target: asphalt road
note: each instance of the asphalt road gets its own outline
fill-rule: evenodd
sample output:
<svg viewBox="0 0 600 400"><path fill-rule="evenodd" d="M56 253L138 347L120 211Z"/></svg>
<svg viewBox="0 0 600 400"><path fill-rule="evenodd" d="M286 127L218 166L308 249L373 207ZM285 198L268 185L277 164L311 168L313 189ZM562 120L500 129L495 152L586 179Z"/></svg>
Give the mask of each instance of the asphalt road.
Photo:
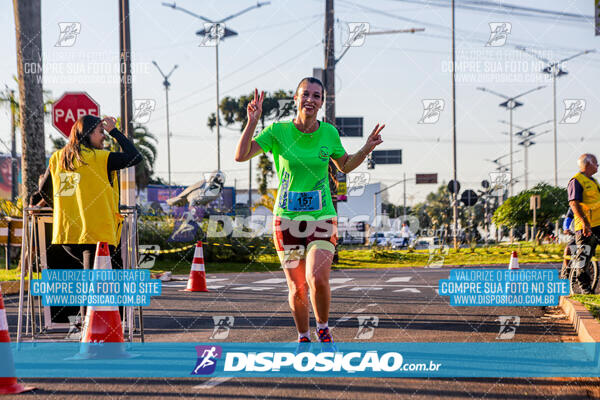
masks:
<svg viewBox="0 0 600 400"><path fill-rule="evenodd" d="M330 323L335 340L339 342L487 342L506 341L529 342L563 342L576 341L574 331L558 308L524 307L451 307L447 297L440 297L436 291L439 279L448 278L449 267L435 269L413 268L366 270L334 270L331 275L332 305ZM102 379L79 378L49 379L22 379L26 383L39 387L38 391L10 398L165 398L184 397L250 399L261 398L301 399L306 398L382 399L393 398L429 399L433 398L456 399L491 398L496 399L577 399L600 398L600 379L510 379L506 378L477 379L289 378L257 378L253 379L217 378L140 379L136 378ZM145 339L152 342L291 342L296 340L296 333L287 302L287 289L283 272L235 274L208 274L208 293L182 292L186 280L163 283L163 294L144 309ZM16 332L17 296L7 296L5 300L11 333ZM514 336L501 334L503 320L514 320L515 315L519 317L519 323L514 323ZM42 339L63 338L65 332L42 334Z"/></svg>

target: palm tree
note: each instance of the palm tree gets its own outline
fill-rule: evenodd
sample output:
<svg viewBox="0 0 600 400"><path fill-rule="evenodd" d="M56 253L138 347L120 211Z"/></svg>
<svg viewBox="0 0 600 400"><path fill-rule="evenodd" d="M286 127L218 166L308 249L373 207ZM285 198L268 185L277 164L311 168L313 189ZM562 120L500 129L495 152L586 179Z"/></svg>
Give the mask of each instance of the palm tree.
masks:
<svg viewBox="0 0 600 400"><path fill-rule="evenodd" d="M5 90L0 93L0 105L8 107L11 113L11 140L14 142L16 134L16 130L20 123L20 104L15 92L6 85L5 86ZM52 96L52 91L43 90L43 102L44 118L48 118L51 114L51 107L55 100ZM67 142L63 136L59 134L60 135L48 135L48 137L52 143L52 152L61 149ZM18 80L16 76L12 77L18 86Z"/></svg>
<svg viewBox="0 0 600 400"><path fill-rule="evenodd" d="M33 0L25 1L13 0L16 36L17 62L20 99L20 122L22 137L22 173L24 186L23 195L25 205L30 197L38 188L38 179L45 169L45 157L41 156L45 154L43 91L42 80L41 5L41 0Z"/></svg>
<svg viewBox="0 0 600 400"><path fill-rule="evenodd" d="M153 166L156 160L157 150L155 144L157 143L157 139L153 134L149 132L146 126L139 124L134 124L133 133L133 140L136 147L143 157L143 161L135 166L135 172L136 188L139 190L144 188L149 184L153 174L154 174Z"/></svg>
<svg viewBox="0 0 600 400"><path fill-rule="evenodd" d="M155 145L152 141L157 143L157 139L148 129L145 125L134 123L133 130L133 142L136 147L143 157L143 160L135 166L135 170L136 190L140 190L148 186L149 183L156 182L161 182L160 178L152 177L154 173L153 166L156 160L157 150ZM105 143L105 148L110 151L119 151L119 146L116 140L109 137ZM118 116L116 127L121 130L121 120Z"/></svg>
<svg viewBox="0 0 600 400"><path fill-rule="evenodd" d="M13 90L8 87L8 85L5 85L5 90L0 92L0 105L4 105L10 108L12 114L14 108L15 118L15 125L18 127L20 124L20 103L18 99ZM43 112L45 119L51 115L51 107L56 100L52 97L52 92L48 90L43 90ZM18 87L19 85L19 81L17 77L13 75L13 79Z"/></svg>

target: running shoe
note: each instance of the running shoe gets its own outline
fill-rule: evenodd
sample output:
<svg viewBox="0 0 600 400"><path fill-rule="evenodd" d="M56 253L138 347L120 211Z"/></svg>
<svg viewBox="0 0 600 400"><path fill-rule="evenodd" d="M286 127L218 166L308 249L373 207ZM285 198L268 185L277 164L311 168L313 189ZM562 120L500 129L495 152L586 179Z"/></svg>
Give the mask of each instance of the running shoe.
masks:
<svg viewBox="0 0 600 400"><path fill-rule="evenodd" d="M311 340L307 337L301 337L298 341L298 343L295 352L296 355L305 352L310 352L311 346Z"/></svg>
<svg viewBox="0 0 600 400"><path fill-rule="evenodd" d="M328 328L323 328L325 329L317 329L316 334L317 332L318 341L322 343L333 343L333 340Z"/></svg>
<svg viewBox="0 0 600 400"><path fill-rule="evenodd" d="M317 332L317 338L321 345L321 352L336 352L338 351L337 347L334 342L328 328L322 329L317 329L316 334Z"/></svg>

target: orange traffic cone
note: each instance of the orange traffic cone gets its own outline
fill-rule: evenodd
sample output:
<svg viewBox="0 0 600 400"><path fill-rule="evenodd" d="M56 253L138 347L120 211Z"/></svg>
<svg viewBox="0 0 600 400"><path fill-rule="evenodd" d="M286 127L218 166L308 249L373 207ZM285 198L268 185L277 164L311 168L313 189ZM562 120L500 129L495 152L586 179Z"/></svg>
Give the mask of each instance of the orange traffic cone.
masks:
<svg viewBox="0 0 600 400"><path fill-rule="evenodd" d="M124 343L123 332L118 306L88 306L81 340L82 346L79 354L75 358L112 358L131 357L125 351L124 347L114 343ZM94 270L99 270L103 269L108 270L112 269L108 244L105 242L98 242L97 247L94 264Z"/></svg>
<svg viewBox="0 0 600 400"><path fill-rule="evenodd" d="M513 251L511 255L511 256L508 269L510 270L514 270L519 269L519 266L517 252L515 251Z"/></svg>
<svg viewBox="0 0 600 400"><path fill-rule="evenodd" d="M14 362L12 357L12 353L10 349L10 338L8 330L8 325L1 291L0 287L0 343L7 343L0 345L0 359L4 365L8 367L10 377L0 377L0 394L16 394L36 389L33 387L25 387L17 383L16 373L14 369Z"/></svg>
<svg viewBox="0 0 600 400"><path fill-rule="evenodd" d="M195 250L194 257L192 262L191 269L187 285L185 291L198 292L208 292L206 282L206 278L203 254L202 242L198 240Z"/></svg>

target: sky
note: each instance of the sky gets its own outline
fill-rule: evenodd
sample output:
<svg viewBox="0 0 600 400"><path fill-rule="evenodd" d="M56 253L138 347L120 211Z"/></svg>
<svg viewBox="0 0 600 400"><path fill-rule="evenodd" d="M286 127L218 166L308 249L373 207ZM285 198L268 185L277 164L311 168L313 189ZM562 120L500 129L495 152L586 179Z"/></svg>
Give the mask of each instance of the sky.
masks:
<svg viewBox="0 0 600 400"><path fill-rule="evenodd" d="M358 151L377 122L386 124L380 149L403 149L402 165L380 165L369 171L364 163L356 171L370 173L370 181L391 185L406 176L412 180L416 173L437 173L439 184L452 178L451 10L439 1L409 0L375 0L368 2L337 0L335 4L335 45L338 58L349 35L349 23L367 23L371 32L425 27L425 32L365 36L363 45L351 47L336 66L336 116L364 117L365 138L341 138L348 154ZM514 110L513 123L524 128L553 118L552 80L540 72L545 63L515 48L521 45L553 62L599 45L592 20L569 20L537 12L535 18L491 7L473 11L470 0L457 0L456 19L456 105L457 175L463 189L481 189L481 180L489 179L496 166L489 161L509 153L508 125L499 121L509 119L508 110L499 106L503 98L476 88L482 87L511 97L542 85L546 87L519 98L523 105ZM216 134L207 127L207 118L215 109L215 47L200 46L201 39L194 33L205 26L202 20L162 5L160 0L130 0L133 89L133 100L150 100L156 105L146 125L158 140L157 175L167 178L167 146L165 95L162 78L152 63L154 59L166 73L177 63L178 67L169 80L172 182L189 185L203 178L203 173L216 170ZM267 91L294 90L301 79L324 65L324 0L276 0L226 22L226 27L239 33L219 44L220 97L247 95L256 88ZM42 31L44 87L57 99L66 91L85 91L100 104L102 114L116 116L120 113L118 21L118 1L58 1L42 1ZM562 120L565 113L565 100L583 100L584 112L558 125L558 184L563 187L577 170L576 157L585 152L597 153L599 124L595 123L600 106L599 53L589 53L562 64L568 74L557 80L557 119ZM4 40L0 41L0 84L16 89L16 44L12 2L0 2L0 26ZM234 151L240 134L238 126L221 130L221 165L229 185L242 189L248 188L248 164L234 162ZM552 130L540 137L528 152L529 186L554 180ZM207 1L179 0L176 5L212 20L219 20L257 3L247 0ZM556 1L502 2L502 4L593 16L592 0ZM514 139L515 194L524 188L524 152ZM437 185L417 185L411 180L406 185L408 206L423 200ZM59 45L60 23L77 23L81 30L72 46ZM0 108L0 140L10 143L10 116L7 107ZM444 107L438 115L422 121L424 104L436 99ZM490 41L492 24L502 24L511 30L505 37ZM388 200L402 205L402 184L389 189ZM47 120L45 137L61 135ZM551 122L533 131L539 133L553 128ZM252 187L256 187L255 168Z"/></svg>

